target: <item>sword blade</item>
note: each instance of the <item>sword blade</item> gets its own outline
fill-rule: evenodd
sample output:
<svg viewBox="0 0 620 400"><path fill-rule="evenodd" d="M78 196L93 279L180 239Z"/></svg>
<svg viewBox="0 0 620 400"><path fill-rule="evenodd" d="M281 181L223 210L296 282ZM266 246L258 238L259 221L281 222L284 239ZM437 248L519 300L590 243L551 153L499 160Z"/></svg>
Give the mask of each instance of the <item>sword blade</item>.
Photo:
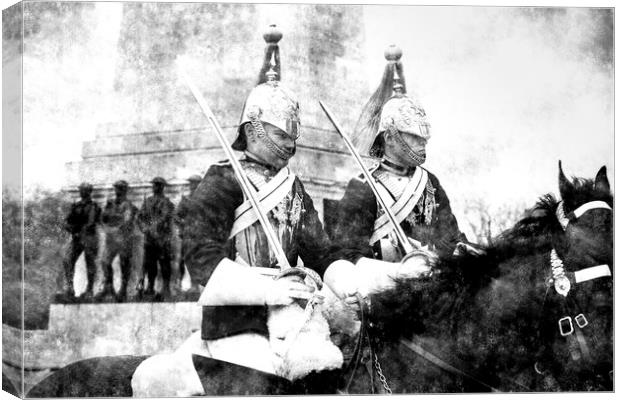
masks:
<svg viewBox="0 0 620 400"><path fill-rule="evenodd" d="M258 199L257 193L250 183L239 161L236 157L232 148L225 136L218 122L203 96L194 85L182 67L179 67L180 74L196 100L207 119L213 128L220 143L230 161L238 181L244 193L249 200L265 233L269 246L274 253L281 269L285 269L291 267L281 245L280 241L268 219L266 211Z"/></svg>
<svg viewBox="0 0 620 400"><path fill-rule="evenodd" d="M319 104L334 127L336 131L341 137L360 168L376 198L387 216L404 251L406 256L414 251L414 247L408 239L393 213L379 193L376 186L376 182L366 167L360 155L355 148L349 137L344 133L327 107L321 100Z"/></svg>

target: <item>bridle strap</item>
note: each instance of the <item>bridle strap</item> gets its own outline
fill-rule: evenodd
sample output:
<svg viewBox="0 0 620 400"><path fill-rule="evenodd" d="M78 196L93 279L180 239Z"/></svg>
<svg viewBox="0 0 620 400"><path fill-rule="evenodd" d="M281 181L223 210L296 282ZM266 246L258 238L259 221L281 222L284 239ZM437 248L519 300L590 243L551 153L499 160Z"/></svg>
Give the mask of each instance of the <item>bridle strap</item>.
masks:
<svg viewBox="0 0 620 400"><path fill-rule="evenodd" d="M500 390L471 375L456 367L446 362L423 348L418 344L410 340L403 338L401 338L400 342L413 352L421 356L426 360L431 362L442 369L469 379L486 388L493 392L500 392ZM529 391L530 389L522 385L519 385L526 390Z"/></svg>
<svg viewBox="0 0 620 400"><path fill-rule="evenodd" d="M612 209L608 204L603 201L592 201L582 205L572 212L573 213L575 218L579 218L580 217L586 212L593 209L605 209L612 210ZM570 213L569 216L570 218Z"/></svg>
<svg viewBox="0 0 620 400"><path fill-rule="evenodd" d="M584 214L588 211L595 209L606 209L611 211L612 209L606 202L598 200L600 201L594 201L588 202L582 205L573 211L566 215L564 211L563 205L563 201L560 201L557 207L556 212L556 216L563 229L566 230L568 225L571 220L580 218Z"/></svg>
<svg viewBox="0 0 620 400"><path fill-rule="evenodd" d="M366 328L366 314L364 308L366 303L362 296L358 293L356 294L360 308L359 316L360 318L360 328L356 342L352 359L350 360L349 364L345 369L345 373L350 370L350 375L346 382L345 386L341 392L341 394L349 394L348 392L360 363L362 356L364 339L367 335Z"/></svg>
<svg viewBox="0 0 620 400"><path fill-rule="evenodd" d="M611 270L607 264L603 264L601 265L595 266L579 270L574 272L575 283L579 283L607 276L611 276Z"/></svg>

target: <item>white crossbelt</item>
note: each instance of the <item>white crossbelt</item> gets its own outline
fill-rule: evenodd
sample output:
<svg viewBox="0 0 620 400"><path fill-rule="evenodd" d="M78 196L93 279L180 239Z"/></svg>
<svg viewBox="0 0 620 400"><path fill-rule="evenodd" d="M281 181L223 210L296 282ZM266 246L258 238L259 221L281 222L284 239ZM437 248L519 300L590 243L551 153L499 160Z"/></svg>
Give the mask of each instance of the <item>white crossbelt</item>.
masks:
<svg viewBox="0 0 620 400"><path fill-rule="evenodd" d="M398 200L394 202L388 192L382 184L377 185L377 189L380 195L389 206L396 219L399 223L409 216L413 209L424 192L428 178L428 174L423 168L416 168L414 173L405 190ZM372 245L385 236L394 229L385 213L375 220L374 230L368 243Z"/></svg>
<svg viewBox="0 0 620 400"><path fill-rule="evenodd" d="M296 177L286 166L280 170L269 182L259 187L258 196L260 203L267 212L271 211L291 190ZM235 209L235 220L228 239L235 237L240 232L247 228L257 221L258 217L249 200L247 200ZM252 174L248 171L247 175L250 180L256 187L258 182L253 178Z"/></svg>

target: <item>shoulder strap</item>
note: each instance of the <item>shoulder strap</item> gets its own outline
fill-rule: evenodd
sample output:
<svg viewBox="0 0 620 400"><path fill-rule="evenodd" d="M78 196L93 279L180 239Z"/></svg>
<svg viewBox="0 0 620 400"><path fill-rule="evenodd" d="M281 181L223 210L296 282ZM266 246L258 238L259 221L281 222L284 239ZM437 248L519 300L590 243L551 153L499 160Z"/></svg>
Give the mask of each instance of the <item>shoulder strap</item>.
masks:
<svg viewBox="0 0 620 400"><path fill-rule="evenodd" d="M254 176L250 171L247 175L252 184L258 188L258 197L261 204L266 211L271 211L291 190L296 177L287 167L281 170L268 182L260 182L255 174ZM248 199L235 210L235 219L229 237L232 238L258 220L256 213L255 213Z"/></svg>
<svg viewBox="0 0 620 400"><path fill-rule="evenodd" d="M387 202L392 196L384 197L380 188L379 192L388 204L392 204L390 208L399 224L410 214L424 192L428 178L428 172L421 168L416 168L415 172L400 198L396 201ZM382 214L375 222L374 230L368 243L372 245L377 241L387 235L393 229L386 214ZM387 196L387 190L383 184L376 186L383 189Z"/></svg>

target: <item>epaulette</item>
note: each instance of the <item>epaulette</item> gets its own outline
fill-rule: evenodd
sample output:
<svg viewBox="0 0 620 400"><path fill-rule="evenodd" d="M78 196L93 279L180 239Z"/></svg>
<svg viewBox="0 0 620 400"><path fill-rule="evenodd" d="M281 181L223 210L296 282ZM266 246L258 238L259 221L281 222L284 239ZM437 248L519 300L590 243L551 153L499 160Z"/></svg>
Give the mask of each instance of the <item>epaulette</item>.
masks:
<svg viewBox="0 0 620 400"><path fill-rule="evenodd" d="M217 166L230 166L231 164L231 163L228 159L226 160L219 161L212 165Z"/></svg>
<svg viewBox="0 0 620 400"><path fill-rule="evenodd" d="M364 174L360 174L360 175L354 177L353 179L357 180L358 181L363 183L366 182L366 179Z"/></svg>
<svg viewBox="0 0 620 400"><path fill-rule="evenodd" d="M375 161L368 170L371 175L377 170L381 162ZM360 175L354 177L354 179L356 179L363 183L366 182L366 178L364 174L360 174Z"/></svg>

